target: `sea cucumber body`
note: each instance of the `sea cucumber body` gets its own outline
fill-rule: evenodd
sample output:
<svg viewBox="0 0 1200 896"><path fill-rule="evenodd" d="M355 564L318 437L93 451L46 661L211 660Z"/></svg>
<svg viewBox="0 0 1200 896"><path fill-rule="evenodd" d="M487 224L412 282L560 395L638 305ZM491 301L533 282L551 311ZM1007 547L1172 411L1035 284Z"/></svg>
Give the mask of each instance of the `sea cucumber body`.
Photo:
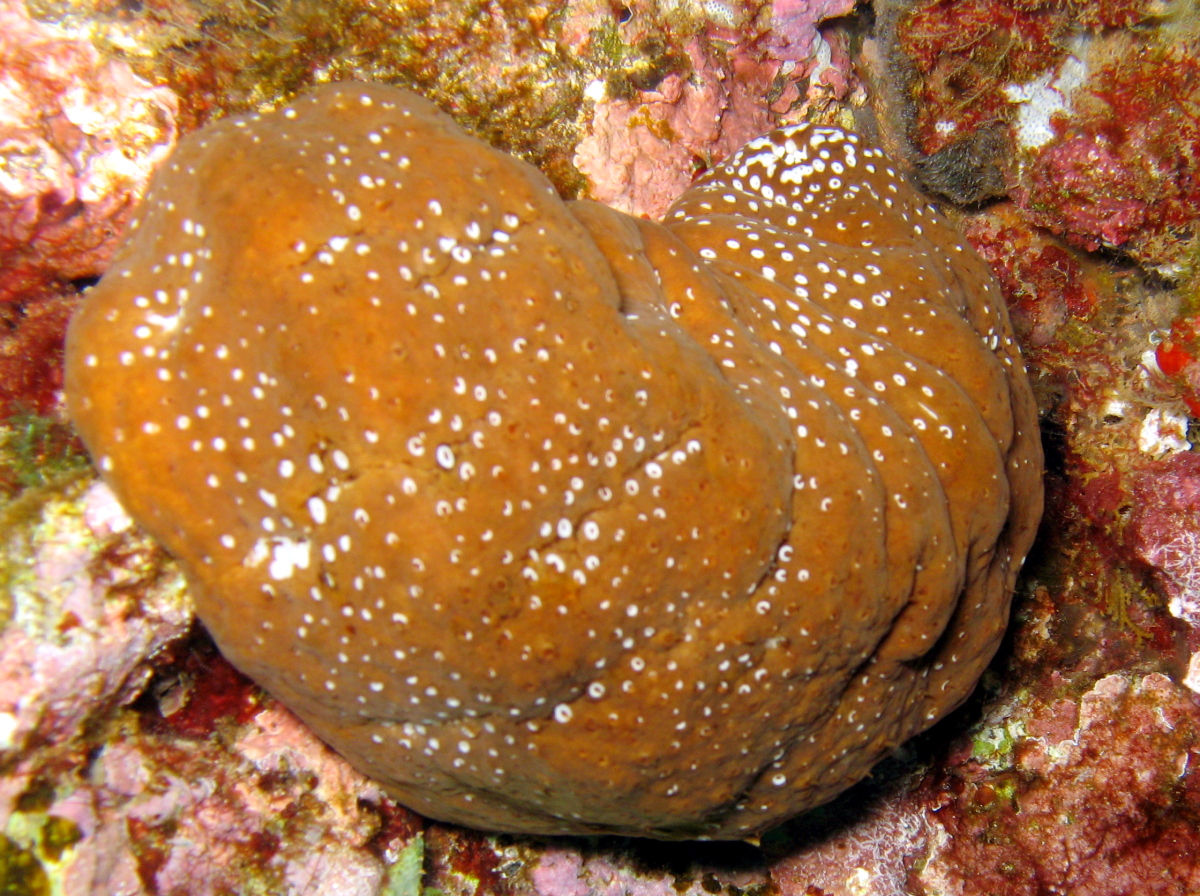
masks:
<svg viewBox="0 0 1200 896"><path fill-rule="evenodd" d="M66 394L82 436L128 510L179 559L195 587L197 610L226 656L294 710L349 760L423 814L487 829L543 833L609 832L666 838L746 838L845 789L894 747L962 702L999 643L1015 576L1041 512L1040 460L1034 406L999 293L985 266L873 150L843 130L804 126L768 134L704 176L659 224L633 219L592 203L563 203L538 171L469 137L427 101L387 85L337 84L316 91L273 113L222 122L187 138L154 183L133 234L70 328Z"/></svg>

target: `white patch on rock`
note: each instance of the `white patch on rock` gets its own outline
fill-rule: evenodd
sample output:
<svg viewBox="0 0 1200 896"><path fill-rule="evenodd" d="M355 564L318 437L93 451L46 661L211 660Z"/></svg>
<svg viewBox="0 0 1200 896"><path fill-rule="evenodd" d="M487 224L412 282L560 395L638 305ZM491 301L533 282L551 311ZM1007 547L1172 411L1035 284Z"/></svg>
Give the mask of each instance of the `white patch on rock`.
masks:
<svg viewBox="0 0 1200 896"><path fill-rule="evenodd" d="M1173 538L1159 542L1143 554L1149 564L1163 571L1168 581L1170 596L1168 602L1168 610L1171 615L1194 627L1200 625L1200 533L1185 529L1176 532Z"/></svg>
<svg viewBox="0 0 1200 896"><path fill-rule="evenodd" d="M98 481L87 490L82 500L83 518L86 525L96 538L103 538L124 532L133 527L133 521L107 484Z"/></svg>
<svg viewBox="0 0 1200 896"><path fill-rule="evenodd" d="M17 715L12 712L0 712L0 750L11 750L15 745L15 735L19 725L19 721Z"/></svg>
<svg viewBox="0 0 1200 896"><path fill-rule="evenodd" d="M1088 72L1085 56L1087 39L1082 37L1072 42L1071 50L1057 70L1048 72L1033 80L1022 84L1009 84L1002 90L1009 102L1018 105L1015 134L1020 149L1036 149L1048 143L1055 135L1050 121L1055 114L1069 112L1072 93L1085 82Z"/></svg>
<svg viewBox="0 0 1200 896"><path fill-rule="evenodd" d="M1192 654L1189 662L1187 674L1184 678L1182 683L1191 690L1196 693L1200 693L1200 652Z"/></svg>
<svg viewBox="0 0 1200 896"><path fill-rule="evenodd" d="M1188 416L1181 414L1175 414L1159 409L1153 409L1144 418L1138 438L1139 451L1154 457L1180 453L1191 450L1191 443L1187 440Z"/></svg>
<svg viewBox="0 0 1200 896"><path fill-rule="evenodd" d="M1127 402L1113 398L1106 402L1102 409L1102 415L1106 418L1114 418L1117 420L1123 420L1127 415L1129 408Z"/></svg>

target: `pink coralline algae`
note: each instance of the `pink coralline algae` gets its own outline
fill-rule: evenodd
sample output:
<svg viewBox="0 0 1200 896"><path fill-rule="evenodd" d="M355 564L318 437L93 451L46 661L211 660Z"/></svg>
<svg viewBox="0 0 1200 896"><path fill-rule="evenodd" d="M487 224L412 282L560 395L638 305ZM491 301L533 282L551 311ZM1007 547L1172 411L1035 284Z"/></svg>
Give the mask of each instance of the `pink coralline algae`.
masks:
<svg viewBox="0 0 1200 896"><path fill-rule="evenodd" d="M138 555L145 550L154 550L148 542L130 548L130 564L108 570L109 580L96 580L89 571L102 545L131 537L132 523L106 486L94 485L80 499L79 505L56 499L46 506L43 522L31 532L19 527L7 533L6 553L15 559L7 560L9 617L0 635L0 754L14 760L35 746L65 744L96 719L139 694L150 673L148 657L183 632L191 620L178 576L146 590L139 602L121 590L137 583L148 561Z"/></svg>
<svg viewBox="0 0 1200 896"><path fill-rule="evenodd" d="M14 813L22 812L23 794L49 780L65 798L91 744L87 732L101 729L113 712L135 699L152 675L150 657L185 630L191 619L179 575L156 577L152 558L162 553L143 537L134 534L131 522L107 487L97 484L85 489L77 482L63 494L43 498L40 509L18 524L10 514L2 545L3 586L3 627L0 631L0 759L6 770L0 786L0 825L12 831ZM122 555L122 563L104 563L100 557ZM23 827L36 834L39 826L30 822ZM71 892L92 892L86 885Z"/></svg>
<svg viewBox="0 0 1200 896"><path fill-rule="evenodd" d="M1029 174L1027 184L1019 196L1028 205L1034 206L1033 219L1048 225L1091 250L1104 246L1116 247L1126 244L1147 222L1149 203L1145 196L1145 185L1124 159L1119 157L1111 141L1103 135L1088 136L1078 135L1054 143L1041 154ZM1048 209L1044 214L1038 211L1038 207Z"/></svg>
<svg viewBox="0 0 1200 896"><path fill-rule="evenodd" d="M772 864L769 874L783 896L911 896L910 882L914 869L928 854L934 840L942 833L936 817L928 811L926 794L913 794L893 784L889 791L869 800L852 819L841 819L836 825L808 824L801 818L793 827L802 837L803 846Z"/></svg>
<svg viewBox="0 0 1200 896"><path fill-rule="evenodd" d="M175 892L203 896L234 892L306 893L322 896L373 896L383 890L388 875L382 862L366 847L378 823L372 789L275 704L244 728L243 739L228 747L218 738L196 743L175 743L143 734L128 734L107 744L92 763L90 778L55 799L45 812L74 826L79 838L61 862L47 863L67 893L144 895Z"/></svg>
<svg viewBox="0 0 1200 896"><path fill-rule="evenodd" d="M1030 896L1065 892L1075 896L1191 896L1200 884L1200 867L1195 863L1200 779L1194 768L1200 755L1200 699L1162 674L1103 676L1078 696L1015 697L997 702L969 736L963 736L937 768L857 807L856 818L825 828L816 825L804 847L772 864L769 871L783 896ZM1059 695L1067 690L1058 679ZM793 826L803 832L803 819Z"/></svg>
<svg viewBox="0 0 1200 896"><path fill-rule="evenodd" d="M1001 285L1015 330L1028 351L1031 346L1034 351L1054 344L1060 328L1071 321L1087 319L1097 304L1097 290L1086 274L1077 253L1024 222L1010 203L992 207L986 214L967 218L962 224L964 233L984 259L989 262Z"/></svg>
<svg viewBox="0 0 1200 896"><path fill-rule="evenodd" d="M105 268L118 239L151 174L175 143L176 98L169 90L151 86L133 75L126 63L102 60L90 43L30 19L21 0L0 0L0 209L0 304L34 298L69 287L71 281L98 276Z"/></svg>
<svg viewBox="0 0 1200 896"><path fill-rule="evenodd" d="M850 14L855 6L855 0L774 0L771 7L771 29L767 42L768 49L775 58L800 64L811 59L818 50L822 38L817 27L824 21Z"/></svg>
<svg viewBox="0 0 1200 896"><path fill-rule="evenodd" d="M692 73L670 74L653 90L639 91L634 98L605 97L598 100L586 135L577 147L573 163L588 179L588 197L627 213L656 218L689 186L697 170L711 159L723 158L771 125L770 111L757 99L766 93L778 65L740 57L733 62L720 59L706 43L696 38L686 46Z"/></svg>
<svg viewBox="0 0 1200 896"><path fill-rule="evenodd" d="M110 892L213 894L244 891L256 885L268 892L322 894L326 896L369 896L380 891L386 875L382 863L365 848L379 821L369 804L380 799L376 791L321 744L285 710L272 702L240 731L240 737L226 748L217 737L206 742L174 743L145 735L130 736L108 745L98 759L94 775L104 784L92 792L92 801L74 818L86 837L76 849L76 864L108 862ZM80 793L66 803L80 805Z"/></svg>
<svg viewBox="0 0 1200 896"><path fill-rule="evenodd" d="M953 772L938 817L946 830L920 872L922 896L1065 893L1075 896L1181 896L1200 892L1200 810L1200 707L1195 694L1156 672L1148 675L1116 674L1099 679L1079 701L1063 700L1034 706L1013 731L1012 769L994 775L970 763Z"/></svg>
<svg viewBox="0 0 1200 896"><path fill-rule="evenodd" d="M1187 623L1191 630L1190 640L1193 650L1200 651L1200 456L1190 453L1180 453L1161 460L1150 461L1133 481L1131 509L1124 533L1132 552L1153 571L1168 600L1168 608L1173 615Z"/></svg>
<svg viewBox="0 0 1200 896"><path fill-rule="evenodd" d="M525 873L530 888L519 891L531 896L710 896L714 893L755 893L770 890L771 882L760 856L749 857L749 850L736 856L712 850L683 853L689 867L681 873L673 873L666 867L670 862L653 863L653 851L642 850L639 856L635 845L609 842L590 848L555 843L540 853ZM639 857L652 862L639 862Z"/></svg>

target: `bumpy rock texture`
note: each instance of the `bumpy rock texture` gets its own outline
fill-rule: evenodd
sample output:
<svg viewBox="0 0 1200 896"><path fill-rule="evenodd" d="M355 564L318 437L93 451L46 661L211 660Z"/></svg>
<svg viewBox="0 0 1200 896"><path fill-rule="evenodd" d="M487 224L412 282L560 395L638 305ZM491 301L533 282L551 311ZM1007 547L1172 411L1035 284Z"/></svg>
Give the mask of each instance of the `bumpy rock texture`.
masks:
<svg viewBox="0 0 1200 896"><path fill-rule="evenodd" d="M154 184L131 238L73 323L68 342L67 398L83 437L129 511L177 556L195 586L197 609L227 657L288 704L342 754L421 813L482 828L533 832L616 832L668 838L748 836L833 796L964 699L1000 640L1014 577L1041 512L1040 457L1033 404L999 294L987 270L874 150L836 128L801 127L772 132L703 177L657 225L589 203L563 203L537 171L472 139L424 99L384 85L344 84L323 88L274 113L224 122L188 138Z"/></svg>

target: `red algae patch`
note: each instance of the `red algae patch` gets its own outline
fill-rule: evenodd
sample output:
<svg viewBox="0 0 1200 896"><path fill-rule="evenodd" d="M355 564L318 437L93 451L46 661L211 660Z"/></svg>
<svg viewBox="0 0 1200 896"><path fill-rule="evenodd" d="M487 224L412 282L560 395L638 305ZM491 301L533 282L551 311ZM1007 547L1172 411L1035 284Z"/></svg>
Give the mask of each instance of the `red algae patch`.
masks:
<svg viewBox="0 0 1200 896"><path fill-rule="evenodd" d="M431 104L396 87L347 83L322 88L272 113L228 120L188 137L157 177L125 246L72 323L67 346L66 399L84 440L128 511L177 557L192 584L198 613L227 659L278 697L355 766L419 813L483 829L540 833L618 833L671 839L748 837L838 794L901 742L945 715L968 695L1003 634L1014 579L1041 512L1041 460L1033 402L998 289L985 267L877 151L842 129L801 126L759 137L698 181L657 225L590 203L563 203L538 171L471 138Z"/></svg>
<svg viewBox="0 0 1200 896"><path fill-rule="evenodd" d="M65 30L33 21L22 2L0 0L0 57L3 61L3 103L0 107L0 310L4 325L13 326L13 312L5 307L68 291L75 281L95 277L105 269L122 231L151 174L175 145L177 100L172 92L139 79L124 62L104 61L89 42L70 36Z"/></svg>

